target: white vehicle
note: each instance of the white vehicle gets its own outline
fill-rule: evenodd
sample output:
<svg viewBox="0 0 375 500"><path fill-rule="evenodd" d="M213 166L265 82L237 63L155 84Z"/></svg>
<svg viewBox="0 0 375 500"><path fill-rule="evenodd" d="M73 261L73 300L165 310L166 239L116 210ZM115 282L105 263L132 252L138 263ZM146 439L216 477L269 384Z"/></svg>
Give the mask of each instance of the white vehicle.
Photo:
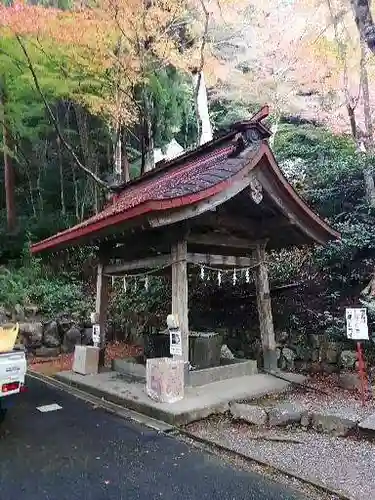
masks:
<svg viewBox="0 0 375 500"><path fill-rule="evenodd" d="M19 394L25 391L25 379L27 368L26 356L24 350L20 350L14 349L14 343L16 336L16 329L18 331L18 324L16 328L9 331L0 328L0 337L3 341L0 347L3 347L0 352L0 422L4 417L7 410L12 405L15 397ZM9 345L12 349L5 351L4 347L6 344L4 340L5 335L8 335L8 331L10 337L14 337L14 341L10 340Z"/></svg>

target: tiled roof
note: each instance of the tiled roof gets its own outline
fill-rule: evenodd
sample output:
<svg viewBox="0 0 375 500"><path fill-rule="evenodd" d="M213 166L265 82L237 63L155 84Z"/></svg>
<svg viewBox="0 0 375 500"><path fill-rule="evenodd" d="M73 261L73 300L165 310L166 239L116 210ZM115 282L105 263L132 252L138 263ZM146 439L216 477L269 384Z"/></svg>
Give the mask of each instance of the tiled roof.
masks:
<svg viewBox="0 0 375 500"><path fill-rule="evenodd" d="M185 205L204 199L225 188L226 182L242 168L244 162L238 161L228 161L228 157L233 153L236 146L233 142L228 141L219 148L190 160L172 162L167 168L156 170L153 174L128 185L118 194L114 195L112 199L101 212L77 225L38 243L34 244L31 248L32 254L68 243L97 232L103 229L154 211L166 210ZM251 153L255 154L261 143L256 147L250 148Z"/></svg>
<svg viewBox="0 0 375 500"><path fill-rule="evenodd" d="M117 192L101 212L77 225L31 246L32 254L63 247L89 240L97 240L102 238L108 230L121 231L125 228L123 224L130 221L136 226L144 225L145 216L150 216L181 207L193 205L225 191L237 177L243 177L264 158L262 165L268 164L272 179L270 189L275 191L276 205L280 204L279 197L284 197L284 202L290 206L291 213L299 212L304 227L313 225L315 233L322 232L321 238L315 237L315 241L326 241L339 236L304 203L281 172L269 147L264 140L271 134L260 122L268 113L268 108L264 107L251 120L234 125L230 132L196 149L168 162L161 161L154 170L125 185L116 187Z"/></svg>

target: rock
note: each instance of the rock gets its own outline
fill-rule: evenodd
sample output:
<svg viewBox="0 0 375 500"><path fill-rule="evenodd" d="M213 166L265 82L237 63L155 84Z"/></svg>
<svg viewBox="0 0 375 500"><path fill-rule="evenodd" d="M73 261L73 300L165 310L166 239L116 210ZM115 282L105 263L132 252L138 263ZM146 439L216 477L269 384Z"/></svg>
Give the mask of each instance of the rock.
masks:
<svg viewBox="0 0 375 500"><path fill-rule="evenodd" d="M307 364L307 368L308 372L312 373L312 374L316 373L320 373L322 369L321 366L322 365L318 362L316 361L314 362L308 362Z"/></svg>
<svg viewBox="0 0 375 500"><path fill-rule="evenodd" d="M324 356L322 356L322 360L327 362L328 363L333 364L338 362L341 350L341 347L339 343L335 342L329 342L324 346L325 348Z"/></svg>
<svg viewBox="0 0 375 500"><path fill-rule="evenodd" d="M60 353L60 348L56 347L55 348L43 346L41 347L36 349L35 352L35 356L38 357L58 357Z"/></svg>
<svg viewBox="0 0 375 500"><path fill-rule="evenodd" d="M279 334L279 336L278 341L282 344L286 344L288 342L289 338L289 336L287 332L284 331Z"/></svg>
<svg viewBox="0 0 375 500"><path fill-rule="evenodd" d="M319 361L320 353L319 349L315 348L311 350L311 361L313 362L317 362Z"/></svg>
<svg viewBox="0 0 375 500"><path fill-rule="evenodd" d="M296 357L296 355L294 351L287 347L282 348L281 360L281 364L280 368L282 369L293 370L294 368L294 361Z"/></svg>
<svg viewBox="0 0 375 500"><path fill-rule="evenodd" d="M374 366L367 368L367 372L368 378L371 384L374 384L375 380L375 368Z"/></svg>
<svg viewBox="0 0 375 500"><path fill-rule="evenodd" d="M34 317L38 314L39 310L38 306L34 305L27 305L29 306L25 306L24 311L25 309L25 314L30 317Z"/></svg>
<svg viewBox="0 0 375 500"><path fill-rule="evenodd" d="M74 352L75 346L76 345L80 345L81 343L81 331L77 326L73 326L65 333L63 343L63 348L64 352L69 353Z"/></svg>
<svg viewBox="0 0 375 500"><path fill-rule="evenodd" d="M311 416L308 412L304 412L301 417L301 421L300 422L301 426L307 428L310 426L311 422Z"/></svg>
<svg viewBox="0 0 375 500"><path fill-rule="evenodd" d="M45 324L44 328L43 337L43 344L47 347L53 348L58 347L61 345L61 341L60 336L58 325L56 321L50 321L49 323Z"/></svg>
<svg viewBox="0 0 375 500"><path fill-rule="evenodd" d="M287 368L287 362L285 357L281 354L279 359L277 361L277 365L280 370L286 370Z"/></svg>
<svg viewBox="0 0 375 500"><path fill-rule="evenodd" d="M89 328L84 328L82 335L82 341L81 339L82 345L93 345L92 332L92 327L87 327Z"/></svg>
<svg viewBox="0 0 375 500"><path fill-rule="evenodd" d="M300 372L308 372L309 370L309 363L306 361L300 360L296 360L295 363L295 369Z"/></svg>
<svg viewBox="0 0 375 500"><path fill-rule="evenodd" d="M312 358L312 350L310 347L303 345L298 345L295 347L295 351L296 359L304 361L310 361Z"/></svg>
<svg viewBox="0 0 375 500"><path fill-rule="evenodd" d="M285 358L287 361L288 362L294 362L294 360L296 357L296 355L294 351L287 347L285 347L282 349L282 353Z"/></svg>
<svg viewBox="0 0 375 500"><path fill-rule="evenodd" d="M36 322L32 323L19 323L20 332L20 336L26 339L24 343L28 346L33 348L42 346L43 332L43 326L41 322Z"/></svg>
<svg viewBox="0 0 375 500"><path fill-rule="evenodd" d="M341 387L348 390L360 390L361 386L361 381L359 375L356 373L340 373L338 382L340 387Z"/></svg>
<svg viewBox="0 0 375 500"><path fill-rule="evenodd" d="M310 336L309 334L309 339L311 346L315 349L319 349L321 345L324 341L325 339L324 335L312 334Z"/></svg>
<svg viewBox="0 0 375 500"><path fill-rule="evenodd" d="M311 416L311 425L313 429L319 432L331 434L335 436L345 436L349 433L351 429L355 428L357 424L356 421L348 419L335 415L326 414L312 413Z"/></svg>
<svg viewBox="0 0 375 500"><path fill-rule="evenodd" d="M14 308L15 318L16 321L24 321L25 319L25 311L23 307L19 304L16 304Z"/></svg>
<svg viewBox="0 0 375 500"><path fill-rule="evenodd" d="M368 416L358 424L359 428L365 431L371 431L371 432L375 431L375 415L374 413Z"/></svg>
<svg viewBox="0 0 375 500"><path fill-rule="evenodd" d="M220 358L223 359L232 360L236 358L226 344L221 345L221 349Z"/></svg>
<svg viewBox="0 0 375 500"><path fill-rule="evenodd" d="M338 366L335 364L331 364L328 362L322 362L321 365L321 369L323 373L329 373L327 374L337 373L339 370Z"/></svg>
<svg viewBox="0 0 375 500"><path fill-rule="evenodd" d="M6 313L6 309L5 308L1 306L0 309L0 324L3 324L8 322L8 318Z"/></svg>
<svg viewBox="0 0 375 500"><path fill-rule="evenodd" d="M58 318L57 321L59 325L60 330L62 334L62 339L65 335L67 331L68 332L71 327L74 326L74 322L71 319L63 317L61 314L57 316L59 317Z"/></svg>
<svg viewBox="0 0 375 500"><path fill-rule="evenodd" d="M230 412L233 418L237 420L243 420L251 424L256 425L265 425L267 422L267 414L265 410L261 407L256 405L236 403L233 403L230 407Z"/></svg>
<svg viewBox="0 0 375 500"><path fill-rule="evenodd" d="M340 359L340 363L341 367L348 369L352 369L354 366L357 359L357 355L355 351L354 351L345 350L341 352Z"/></svg>
<svg viewBox="0 0 375 500"><path fill-rule="evenodd" d="M267 410L268 416L268 421L270 426L283 426L288 425L294 423L300 422L302 414L302 410L289 403L283 403L273 407L272 407Z"/></svg>

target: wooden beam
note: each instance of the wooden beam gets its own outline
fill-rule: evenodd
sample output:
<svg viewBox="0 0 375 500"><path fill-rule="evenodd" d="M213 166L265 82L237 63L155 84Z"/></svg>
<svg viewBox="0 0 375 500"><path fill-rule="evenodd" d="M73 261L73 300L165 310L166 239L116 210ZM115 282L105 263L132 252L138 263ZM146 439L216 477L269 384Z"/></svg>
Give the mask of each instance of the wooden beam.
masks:
<svg viewBox="0 0 375 500"><path fill-rule="evenodd" d="M156 256L147 258L139 259L127 262L123 262L115 264L109 264L104 267L104 273L111 275L119 275L128 273L128 272L146 269L153 269L157 268L166 267L172 264L172 259L171 254L164 254Z"/></svg>
<svg viewBox="0 0 375 500"><path fill-rule="evenodd" d="M103 263L99 263L97 270L96 304L95 312L100 326L100 342L99 363L99 367L104 367L104 362L106 343L107 311L108 306L109 290L109 277L104 274L104 268Z"/></svg>
<svg viewBox="0 0 375 500"><path fill-rule="evenodd" d="M273 202L284 215L290 220L289 224L293 226L308 237L313 242L317 242L322 245L326 245L326 241L319 238L317 234L311 230L311 220L307 221L299 217L295 210L295 207L290 205L296 202L286 196L282 197L280 194L280 189L275 184L274 179L268 179L267 173L260 171L259 175L259 179L264 189Z"/></svg>
<svg viewBox="0 0 375 500"><path fill-rule="evenodd" d="M171 252L173 261L172 268L172 314L177 315L182 338L182 356L176 359L181 359L187 364L189 360L189 334L188 311L188 287L187 264L187 244L186 240L180 240L172 245Z"/></svg>
<svg viewBox="0 0 375 500"><path fill-rule="evenodd" d="M220 233L212 232L201 234L191 233L188 238L188 243L197 245L208 246L213 246L229 248L242 249L246 249L248 250L256 248L257 245L261 243L260 241L237 237Z"/></svg>
<svg viewBox="0 0 375 500"><path fill-rule="evenodd" d="M179 224L178 227L170 227L167 232L165 228L144 230L140 231L130 231L126 234L116 240L116 244L109 248L106 255L112 258L121 258L128 261L145 257L150 257L154 254L159 253L170 253L171 244L179 238L184 236L186 231L184 224Z"/></svg>
<svg viewBox="0 0 375 500"><path fill-rule="evenodd" d="M257 299L258 311L263 352L264 368L267 370L277 370L277 363L276 346L273 322L268 274L267 267L265 261L265 245L259 245L255 251L256 257L258 261L258 265L255 270L255 280Z"/></svg>
<svg viewBox="0 0 375 500"><path fill-rule="evenodd" d="M198 227L199 225L226 230L229 232L238 232L245 235L248 239L256 238L256 240L262 239L268 235L271 235L273 231L293 225L293 221L283 216L268 218L262 218L259 222L248 217L219 213L208 213L195 221L194 225Z"/></svg>
<svg viewBox="0 0 375 500"><path fill-rule="evenodd" d="M187 262L199 265L205 265L209 266L241 268L242 267L246 268L255 266L257 264L257 260L252 257L233 256L217 255L198 253L192 253L188 252L187 255Z"/></svg>

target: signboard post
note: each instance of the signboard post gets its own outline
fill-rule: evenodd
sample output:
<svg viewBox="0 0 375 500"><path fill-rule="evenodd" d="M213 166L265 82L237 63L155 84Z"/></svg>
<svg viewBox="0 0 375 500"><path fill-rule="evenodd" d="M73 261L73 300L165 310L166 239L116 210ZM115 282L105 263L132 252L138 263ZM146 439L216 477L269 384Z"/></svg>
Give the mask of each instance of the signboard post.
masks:
<svg viewBox="0 0 375 500"><path fill-rule="evenodd" d="M167 323L170 337L170 353L175 360L176 356L182 357L182 337L178 322L178 318L174 315L168 315L167 319Z"/></svg>
<svg viewBox="0 0 375 500"><path fill-rule="evenodd" d="M100 325L98 324L93 324L92 331L92 337L93 343L95 347L99 347L100 345Z"/></svg>
<svg viewBox="0 0 375 500"><path fill-rule="evenodd" d="M368 340L369 338L368 332L367 313L366 308L346 308L347 338L356 341L358 365L358 369L361 385L361 392L362 404L364 405L367 398L367 393L368 383L364 359L361 340Z"/></svg>

